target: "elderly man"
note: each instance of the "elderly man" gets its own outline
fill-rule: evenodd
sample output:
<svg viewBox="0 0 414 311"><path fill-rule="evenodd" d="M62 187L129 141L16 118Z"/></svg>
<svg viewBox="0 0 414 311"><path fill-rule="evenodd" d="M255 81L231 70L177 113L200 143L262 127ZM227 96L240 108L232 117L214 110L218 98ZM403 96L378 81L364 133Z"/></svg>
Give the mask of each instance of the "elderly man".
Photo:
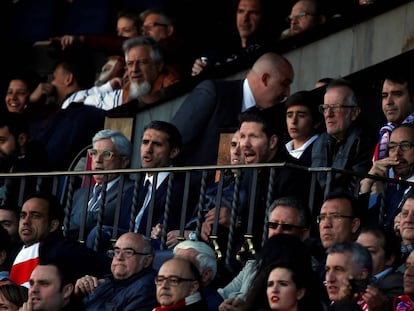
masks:
<svg viewBox="0 0 414 311"><path fill-rule="evenodd" d="M152 268L152 264L154 253L149 239L140 234L129 232L120 236L116 242L114 249L108 252L112 259L111 269L112 275L104 279L99 280L96 277L87 275L77 280L75 286L75 294L79 296L85 296L83 302L87 310L106 310L106 309L122 311L130 310L149 311L156 305L154 278L156 274Z"/></svg>
<svg viewBox="0 0 414 311"><path fill-rule="evenodd" d="M201 285L200 290L201 294L208 304L208 311L216 311L219 305L224 299L219 295L215 286L213 285L217 271L217 261L215 252L209 245L201 241L195 241L187 240L179 243L174 247L174 257L179 257L184 258L192 262L199 270L201 277Z"/></svg>
<svg viewBox="0 0 414 311"><path fill-rule="evenodd" d="M86 223L85 230L87 235L96 226L99 216L103 212L103 225L110 227L114 225L114 219L116 214L117 200L121 199L120 220L118 224L120 230L128 231L131 209L134 183L127 177L122 180L120 174L111 174L107 175L106 183L104 184L105 175L96 173L93 177L96 183L88 194L88 187L80 187L75 193L73 198L69 229L72 237L78 233L81 226L82 216L86 214ZM91 170L101 172L107 170L123 169L129 167L132 147L130 142L122 132L107 129L97 132L92 140L93 146L88 151L88 155L91 159ZM90 238L88 246L93 247L94 239ZM122 187L122 196L118 198L119 187ZM87 205L85 207L85 196L88 196ZM103 195L104 185L106 191L105 198ZM104 203L104 210L102 209Z"/></svg>
<svg viewBox="0 0 414 311"><path fill-rule="evenodd" d="M405 261L414 248L414 190L410 190L406 195L401 207L401 212L400 235L402 240L401 245L401 259L403 263L404 263ZM397 269L401 272L404 272L404 264L403 264Z"/></svg>
<svg viewBox="0 0 414 311"><path fill-rule="evenodd" d="M181 258L172 258L164 263L159 270L158 274L155 279L157 300L160 306L153 309L155 311L161 311L167 309L172 309L177 311L186 310L208 311L208 307L206 302L202 297L199 291L201 278L198 269L188 260Z"/></svg>
<svg viewBox="0 0 414 311"><path fill-rule="evenodd" d="M180 79L175 72L167 70L164 65L163 55L160 46L152 37L140 36L126 40L123 44L123 50L125 54L125 61L128 80L125 84L121 78L117 77L99 87L94 87L90 89L81 90L76 93L76 101L83 101L84 105L93 106L105 110L110 110L133 100L137 100L141 103L146 104L151 104L158 100L162 97L162 89L178 82ZM71 103L66 101L62 107L64 109Z"/></svg>
<svg viewBox="0 0 414 311"><path fill-rule="evenodd" d="M375 134L370 135L369 129L365 129L359 118L361 109L358 103L357 97L353 87L348 81L341 79L331 81L328 85L324 97L324 104L320 106L320 111L323 115L325 120L326 132L322 133L314 143L312 151L312 167L329 167L340 169L349 170L362 173L367 173L372 163L372 156L375 144ZM359 189L359 183L356 178L346 174L340 173L332 173L332 179L330 184L326 184L327 178L327 172L318 172L317 177L318 181L323 193L328 191L347 191L352 194L356 194Z"/></svg>

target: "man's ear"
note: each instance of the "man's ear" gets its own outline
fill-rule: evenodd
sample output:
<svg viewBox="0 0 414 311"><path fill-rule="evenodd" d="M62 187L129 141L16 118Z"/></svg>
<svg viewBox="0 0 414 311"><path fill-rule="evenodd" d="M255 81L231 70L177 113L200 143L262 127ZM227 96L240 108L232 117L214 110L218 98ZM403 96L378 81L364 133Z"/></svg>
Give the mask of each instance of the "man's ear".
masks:
<svg viewBox="0 0 414 311"><path fill-rule="evenodd" d="M193 294L199 290L200 285L199 281L192 281L192 285L191 287L190 294Z"/></svg>
<svg viewBox="0 0 414 311"><path fill-rule="evenodd" d="M352 220L351 227L352 233L355 234L358 230L360 227L361 223L359 218L355 218Z"/></svg>
<svg viewBox="0 0 414 311"><path fill-rule="evenodd" d="M70 85L73 84L74 78L74 77L73 73L68 72L65 77L64 81L66 85Z"/></svg>
<svg viewBox="0 0 414 311"><path fill-rule="evenodd" d="M172 25L168 25L167 28L167 32L168 36L171 36L173 34L174 30L174 26Z"/></svg>
<svg viewBox="0 0 414 311"><path fill-rule="evenodd" d="M54 232L55 231L59 228L60 222L56 219L55 219L51 221L50 230L50 232Z"/></svg>
<svg viewBox="0 0 414 311"><path fill-rule="evenodd" d="M278 139L277 135L272 135L270 138L269 142L269 146L271 150L273 150L277 148L278 140Z"/></svg>
<svg viewBox="0 0 414 311"><path fill-rule="evenodd" d="M352 108L351 115L351 119L352 121L356 120L359 115L361 111L360 107L354 107L356 108Z"/></svg>
<svg viewBox="0 0 414 311"><path fill-rule="evenodd" d="M18 137L17 142L20 148L20 149L25 146L28 140L28 135L25 133L20 133Z"/></svg>
<svg viewBox="0 0 414 311"><path fill-rule="evenodd" d="M130 163L130 161L129 157L125 156L124 155L121 159L121 168L125 168L129 167Z"/></svg>
<svg viewBox="0 0 414 311"><path fill-rule="evenodd" d="M174 148L170 151L170 159L174 159L179 155L180 151L180 149L176 147Z"/></svg>
<svg viewBox="0 0 414 311"><path fill-rule="evenodd" d="M72 293L74 289L74 285L70 283L68 284L66 284L63 288L62 293L63 291L63 298L69 300L71 297Z"/></svg>

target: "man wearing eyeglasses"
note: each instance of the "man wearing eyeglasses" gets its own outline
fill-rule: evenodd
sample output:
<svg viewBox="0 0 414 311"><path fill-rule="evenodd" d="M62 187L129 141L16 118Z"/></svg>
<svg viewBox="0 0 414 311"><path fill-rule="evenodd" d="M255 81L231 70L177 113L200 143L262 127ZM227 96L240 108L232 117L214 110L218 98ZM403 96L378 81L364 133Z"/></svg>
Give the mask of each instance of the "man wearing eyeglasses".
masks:
<svg viewBox="0 0 414 311"><path fill-rule="evenodd" d="M303 204L303 202L296 197L281 197L273 202L269 209L268 221L267 225L268 231L267 238L280 234L288 234L297 236L302 241L307 240L309 236L310 218L309 210ZM223 288L218 289L219 294L223 297L224 301L220 304L219 311L236 311L245 298L247 293L251 287L252 281L257 272L257 260L262 260L259 258L256 260L248 260L243 268L235 278ZM315 260L314 265L319 265Z"/></svg>
<svg viewBox="0 0 414 311"><path fill-rule="evenodd" d="M294 4L292 8L291 13L288 17L288 21L290 22L290 28L282 33L281 39L284 39L288 37L293 36L311 29L326 22L326 17L323 12L322 4L317 0L300 0Z"/></svg>
<svg viewBox="0 0 414 311"><path fill-rule="evenodd" d="M320 135L314 143L312 150L312 167L328 167L362 173L367 173L372 164L372 157L375 144L375 133L364 124L360 116L361 109L358 102L357 95L352 85L348 80L341 79L331 81L328 85L324 97L324 104L320 106L320 110L324 117L325 121L326 131ZM329 172L332 176L329 186L326 183L329 177L327 172L317 172L317 177L318 183L323 193L325 193L327 188L331 191L347 191L350 193L356 193L359 188L359 180L350 174L335 172Z"/></svg>
<svg viewBox="0 0 414 311"><path fill-rule="evenodd" d="M414 125L410 124L403 124L393 130L390 137L390 141L387 146L388 156L382 159L375 161L368 173L375 176L388 177L390 170L402 180L409 181L414 181ZM374 179L364 178L360 183L360 194L365 195L370 197L369 214L371 222L375 224L379 223L388 226L392 226L394 218L401 210L399 206L404 194L408 190L408 185L392 183L387 183L384 197L381 192L384 186L381 181L375 181ZM384 210L380 211L383 203ZM380 202L385 199L384 203Z"/></svg>
<svg viewBox="0 0 414 311"><path fill-rule="evenodd" d="M112 275L104 279L99 279L94 276L87 275L77 280L75 286L75 295L82 297L86 310L103 310L124 311L128 310L149 311L156 305L155 289L154 280L156 274L152 267L154 252L149 239L140 234L129 232L120 236L116 242L113 250L108 251L108 255L113 258L111 268Z"/></svg>
<svg viewBox="0 0 414 311"><path fill-rule="evenodd" d="M167 67L172 67L183 77L188 76L192 65L192 61L195 56L195 44L188 44L181 36L177 34L175 24L175 19L169 10L158 8L151 8L141 13L140 17L142 24L142 35L149 36L156 40L160 45L164 53L164 59Z"/></svg>
<svg viewBox="0 0 414 311"><path fill-rule="evenodd" d="M201 277L197 268L189 261L183 258L176 257L165 262L160 268L158 274L155 278L157 302L161 305L153 309L156 311L167 310L187 310L208 311L208 307L206 302L202 297L199 291Z"/></svg>
<svg viewBox="0 0 414 311"><path fill-rule="evenodd" d="M118 200L121 200L120 216L118 226L119 230L124 232L128 231L131 209L134 183L126 175L122 177L118 174L94 174L93 178L96 184L91 186L89 193L88 186L81 187L74 192L69 230L71 236L76 238L82 223L82 219L84 212L86 217L85 232L85 237L78 237L84 239L97 224L98 219L103 210L103 225L107 226L102 234L109 235L101 241L109 240L114 222ZM132 150L131 142L121 132L107 129L97 132L92 140L93 144L92 148L88 150L88 155L91 159L91 169L94 171L100 171L122 169L129 167ZM93 248L94 246L95 234L91 234L88 239L87 246ZM118 195L120 186L122 189L122 196ZM102 201L104 195L103 190L105 190L105 202ZM108 246L103 244L98 247L104 248Z"/></svg>
<svg viewBox="0 0 414 311"><path fill-rule="evenodd" d="M362 222L356 213L356 199L347 193L341 192L332 192L327 195L321 208L320 213L317 217L317 222L319 226L319 234L322 245L325 250L338 243L350 242L356 240L356 235ZM325 259L320 261L320 265L317 270L322 280L323 280L324 276Z"/></svg>

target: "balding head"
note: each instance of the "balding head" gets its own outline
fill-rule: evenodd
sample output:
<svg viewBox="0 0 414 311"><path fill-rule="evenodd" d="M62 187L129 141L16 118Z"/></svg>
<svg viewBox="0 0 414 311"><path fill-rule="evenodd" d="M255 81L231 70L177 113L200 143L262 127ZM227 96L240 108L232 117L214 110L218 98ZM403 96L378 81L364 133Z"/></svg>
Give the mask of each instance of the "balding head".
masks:
<svg viewBox="0 0 414 311"><path fill-rule="evenodd" d="M294 73L293 68L289 61L284 57L272 52L264 54L256 61L247 75L248 84L253 94L257 106L263 108L268 108L278 104L288 96L290 95L290 86L294 78Z"/></svg>

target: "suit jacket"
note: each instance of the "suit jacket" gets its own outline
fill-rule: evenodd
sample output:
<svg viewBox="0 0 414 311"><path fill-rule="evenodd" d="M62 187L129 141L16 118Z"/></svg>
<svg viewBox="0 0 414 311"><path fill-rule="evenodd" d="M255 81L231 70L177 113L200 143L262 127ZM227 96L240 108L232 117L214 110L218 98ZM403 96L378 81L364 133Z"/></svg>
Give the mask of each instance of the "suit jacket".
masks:
<svg viewBox="0 0 414 311"><path fill-rule="evenodd" d="M390 272L380 279L374 282L373 283L374 286L381 290L384 295L389 299L391 299L395 296L398 296L403 294L404 293L403 282L403 273L396 271L390 271Z"/></svg>
<svg viewBox="0 0 414 311"><path fill-rule="evenodd" d="M128 230L134 189L134 182L126 178L122 194L121 210L120 217L119 228L122 229ZM78 231L81 225L81 219L83 211L88 206L84 206L85 196L89 197L87 192L87 188L83 187L76 190L73 198L69 230ZM103 225L113 226L114 220L116 210L118 193L120 184L118 179L106 193L106 201L103 220ZM86 234L97 224L100 208L96 211L87 211L86 227ZM97 206L101 206L101 198L99 198L97 202Z"/></svg>
<svg viewBox="0 0 414 311"><path fill-rule="evenodd" d="M184 179L184 175L180 173L175 173L174 180L171 191L171 199L169 207L169 211L167 225L167 231L179 229L181 214L185 180ZM163 225L164 219L165 205L166 203L169 179L171 175L168 175L159 186L153 195L155 195L152 219L150 223L149 232L150 233L152 227L159 223ZM146 193L143 191L145 175L144 177L143 175L139 185L138 205L135 211L132 211L133 219L134 221L140 210L144 201ZM146 233L150 206L151 202L149 202L145 210L138 229L138 232L148 236L150 235ZM193 211L187 210L186 220L188 220L187 214L188 215ZM189 197L189 202L193 202L193 198ZM188 206L192 206L189 203Z"/></svg>
<svg viewBox="0 0 414 311"><path fill-rule="evenodd" d="M183 143L183 148L182 157L185 164L192 165L215 165L217 161L218 150L220 134L224 130L238 128L239 124L238 117L242 110L243 90L243 84L244 80L205 80L196 86L183 102L171 121L178 129L182 135ZM275 109L275 122L280 122L285 123L284 118L284 114L278 111L284 110L282 105L277 105L271 110Z"/></svg>

